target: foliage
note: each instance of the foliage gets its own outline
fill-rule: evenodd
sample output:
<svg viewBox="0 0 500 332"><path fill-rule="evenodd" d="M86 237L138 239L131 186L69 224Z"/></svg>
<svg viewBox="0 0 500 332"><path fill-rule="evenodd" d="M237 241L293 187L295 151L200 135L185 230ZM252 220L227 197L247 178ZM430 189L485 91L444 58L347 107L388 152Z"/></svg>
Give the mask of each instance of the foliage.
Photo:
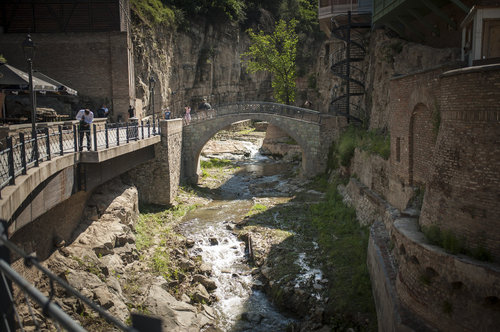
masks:
<svg viewBox="0 0 500 332"><path fill-rule="evenodd" d="M368 131L351 125L341 136L337 147L337 151L341 165L348 166L350 161L354 154L354 151L356 147L361 150L369 152L369 153L378 155L387 160L390 155L390 140L389 135L380 133L374 130L370 130Z"/></svg>
<svg viewBox="0 0 500 332"><path fill-rule="evenodd" d="M210 158L210 160L204 160L200 161L200 164L201 168L221 168L232 165L232 163L230 160L226 159Z"/></svg>
<svg viewBox="0 0 500 332"><path fill-rule="evenodd" d="M6 63L7 61L3 55L1 53L0 55L0 63Z"/></svg>
<svg viewBox="0 0 500 332"><path fill-rule="evenodd" d="M328 185L325 201L310 206L310 215L311 225L318 237L318 243L323 253L326 277L335 284L329 290L330 302L334 307L334 311L374 313L374 307L368 270L366 264L367 250L369 231L367 227L361 227L356 219L356 214L354 209L345 205L342 196L337 192L338 179Z"/></svg>
<svg viewBox="0 0 500 332"><path fill-rule="evenodd" d="M478 260L485 261L491 261L492 259L490 252L480 244L477 246L472 248L468 247L464 237L459 237L450 230L442 230L438 225L422 226L422 232L426 236L430 243L439 246L451 254L464 254L472 257Z"/></svg>
<svg viewBox="0 0 500 332"><path fill-rule="evenodd" d="M279 19L272 34L267 34L261 30L256 33L251 29L247 30L251 40L251 44L248 51L242 55L243 61L247 68L247 72L254 73L260 71L268 72L272 74L272 84L275 99L279 102L287 104L293 103L295 99L295 84L296 72L295 63L298 37L295 31L297 20L292 20L288 22Z"/></svg>
<svg viewBox="0 0 500 332"><path fill-rule="evenodd" d="M205 16L211 20L229 20L233 22L240 22L245 16L245 7L246 9L245 1L241 0L193 0L189 1L183 0L163 0L164 3L179 10L182 14L184 16L188 18L193 18L201 16Z"/></svg>
<svg viewBox="0 0 500 332"><path fill-rule="evenodd" d="M246 215L247 216L251 216L255 214L260 213L267 210L267 208L266 206L262 204L257 203L255 204L254 204L250 210Z"/></svg>
<svg viewBox="0 0 500 332"><path fill-rule="evenodd" d="M154 24L169 26L173 26L175 23L175 16L174 12L171 8L166 6L161 0L131 0L130 2L132 10L145 22L150 22Z"/></svg>

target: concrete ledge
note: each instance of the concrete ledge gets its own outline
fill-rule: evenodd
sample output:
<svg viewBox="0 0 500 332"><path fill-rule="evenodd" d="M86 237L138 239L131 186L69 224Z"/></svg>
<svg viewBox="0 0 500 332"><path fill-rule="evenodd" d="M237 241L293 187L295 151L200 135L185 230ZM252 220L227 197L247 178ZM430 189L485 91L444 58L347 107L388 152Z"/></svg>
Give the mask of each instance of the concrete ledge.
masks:
<svg viewBox="0 0 500 332"><path fill-rule="evenodd" d="M108 148L108 149L97 151L80 152L80 163L100 163L107 160L115 158L121 155L129 153L134 151L160 142L162 136L158 135L136 141L130 142L123 145Z"/></svg>
<svg viewBox="0 0 500 332"><path fill-rule="evenodd" d="M26 175L22 175L16 178L16 185L5 187L2 191L2 199L0 199L0 206L1 210L0 215L1 219L9 220L18 208L30 194L33 191L44 181L54 174L68 167L71 167L79 162L79 154L75 153L71 153L66 155L53 158L52 160L40 163L39 167L32 168L28 170Z"/></svg>

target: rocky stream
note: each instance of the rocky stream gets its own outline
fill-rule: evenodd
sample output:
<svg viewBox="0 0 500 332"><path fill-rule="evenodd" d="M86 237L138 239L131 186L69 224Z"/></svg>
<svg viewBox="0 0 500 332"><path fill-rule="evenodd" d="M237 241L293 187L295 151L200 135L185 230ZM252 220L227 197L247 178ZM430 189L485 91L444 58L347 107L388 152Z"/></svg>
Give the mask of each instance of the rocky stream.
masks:
<svg viewBox="0 0 500 332"><path fill-rule="evenodd" d="M250 129L236 133L226 132L218 135L206 145L202 153L203 177L196 187L183 187L174 207L139 206L137 191L124 175L97 189L88 203L83 221L72 243L62 244L44 263L73 286L117 317L130 324L130 312L137 312L162 318L163 331L293 331L370 330L370 316L362 312L335 328L331 318L334 314L328 311L330 281L322 270L321 252L315 238L310 232L307 219L309 206L323 199L325 194L315 187L315 183L299 176L300 163L284 159L275 160L258 153L265 133ZM61 306L76 317L86 329L107 331L115 329L94 314L78 300L68 297L63 290L57 288L56 295ZM26 310L21 313L25 326L34 328L37 320L51 326L38 312L35 320ZM48 289L49 285L43 277L31 276L38 288Z"/></svg>

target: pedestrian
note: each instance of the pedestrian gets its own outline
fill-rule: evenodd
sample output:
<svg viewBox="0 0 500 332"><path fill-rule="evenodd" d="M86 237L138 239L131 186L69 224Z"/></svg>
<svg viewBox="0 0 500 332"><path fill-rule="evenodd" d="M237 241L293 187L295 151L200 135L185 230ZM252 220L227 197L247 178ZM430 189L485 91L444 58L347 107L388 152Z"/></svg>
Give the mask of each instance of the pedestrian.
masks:
<svg viewBox="0 0 500 332"><path fill-rule="evenodd" d="M103 104L96 112L97 118L106 118L108 115L109 111L105 104Z"/></svg>
<svg viewBox="0 0 500 332"><path fill-rule="evenodd" d="M171 113L169 107L167 107L164 111L164 116L165 120L166 120L170 119Z"/></svg>
<svg viewBox="0 0 500 332"><path fill-rule="evenodd" d="M211 105L208 103L207 98L203 98L203 99L202 103L198 106L198 110L209 110L211 109Z"/></svg>
<svg viewBox="0 0 500 332"><path fill-rule="evenodd" d="M187 106L185 106L185 116L184 114L185 123L187 126L190 122L191 120L191 107Z"/></svg>
<svg viewBox="0 0 500 332"><path fill-rule="evenodd" d="M135 114L135 110L133 106L131 105L129 105L128 113L129 115L129 119L132 118L134 118Z"/></svg>
<svg viewBox="0 0 500 332"><path fill-rule="evenodd" d="M90 127L91 123L92 124L94 117L94 116L93 112L88 109L82 109L77 113L76 118L79 122L79 151L83 151L83 139L84 135L86 135L87 141L87 150L89 151L91 150Z"/></svg>

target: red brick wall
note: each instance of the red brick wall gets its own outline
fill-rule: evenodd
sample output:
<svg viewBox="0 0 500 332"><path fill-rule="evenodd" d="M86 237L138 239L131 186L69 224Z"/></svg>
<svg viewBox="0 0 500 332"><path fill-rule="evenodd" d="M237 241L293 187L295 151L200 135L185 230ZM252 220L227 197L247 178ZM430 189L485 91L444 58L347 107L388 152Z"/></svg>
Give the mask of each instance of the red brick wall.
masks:
<svg viewBox="0 0 500 332"><path fill-rule="evenodd" d="M444 67L437 69L393 79L390 84L390 103L391 113L389 126L391 137L391 154L390 158L391 170L391 175L406 185L411 185L414 181L424 183L435 143L435 135L432 129L432 110L436 108L436 103L440 88L438 76L447 68Z"/></svg>
<svg viewBox="0 0 500 332"><path fill-rule="evenodd" d="M441 126L438 137L432 166L421 213L420 224L425 225L434 224L451 231L459 237L465 237L469 247L483 246L492 253L496 261L500 263L500 66L491 66L481 70L470 68L456 71L441 78Z"/></svg>
<svg viewBox="0 0 500 332"><path fill-rule="evenodd" d="M434 150L435 141L437 132L433 131L432 111L428 108L436 106L427 106L423 104L418 104L415 108L411 116L410 123L409 152L409 177L410 183L417 184L426 184Z"/></svg>
<svg viewBox="0 0 500 332"><path fill-rule="evenodd" d="M37 47L34 62L34 68L70 87L77 90L80 97L87 97L107 103L115 119L119 113L126 114L129 104L135 98L134 89L131 85L134 68L129 66L129 60L131 49L126 32L100 32L102 33L31 34ZM10 64L23 70L27 69L21 46L25 36L24 34L4 34L0 40L0 50Z"/></svg>

